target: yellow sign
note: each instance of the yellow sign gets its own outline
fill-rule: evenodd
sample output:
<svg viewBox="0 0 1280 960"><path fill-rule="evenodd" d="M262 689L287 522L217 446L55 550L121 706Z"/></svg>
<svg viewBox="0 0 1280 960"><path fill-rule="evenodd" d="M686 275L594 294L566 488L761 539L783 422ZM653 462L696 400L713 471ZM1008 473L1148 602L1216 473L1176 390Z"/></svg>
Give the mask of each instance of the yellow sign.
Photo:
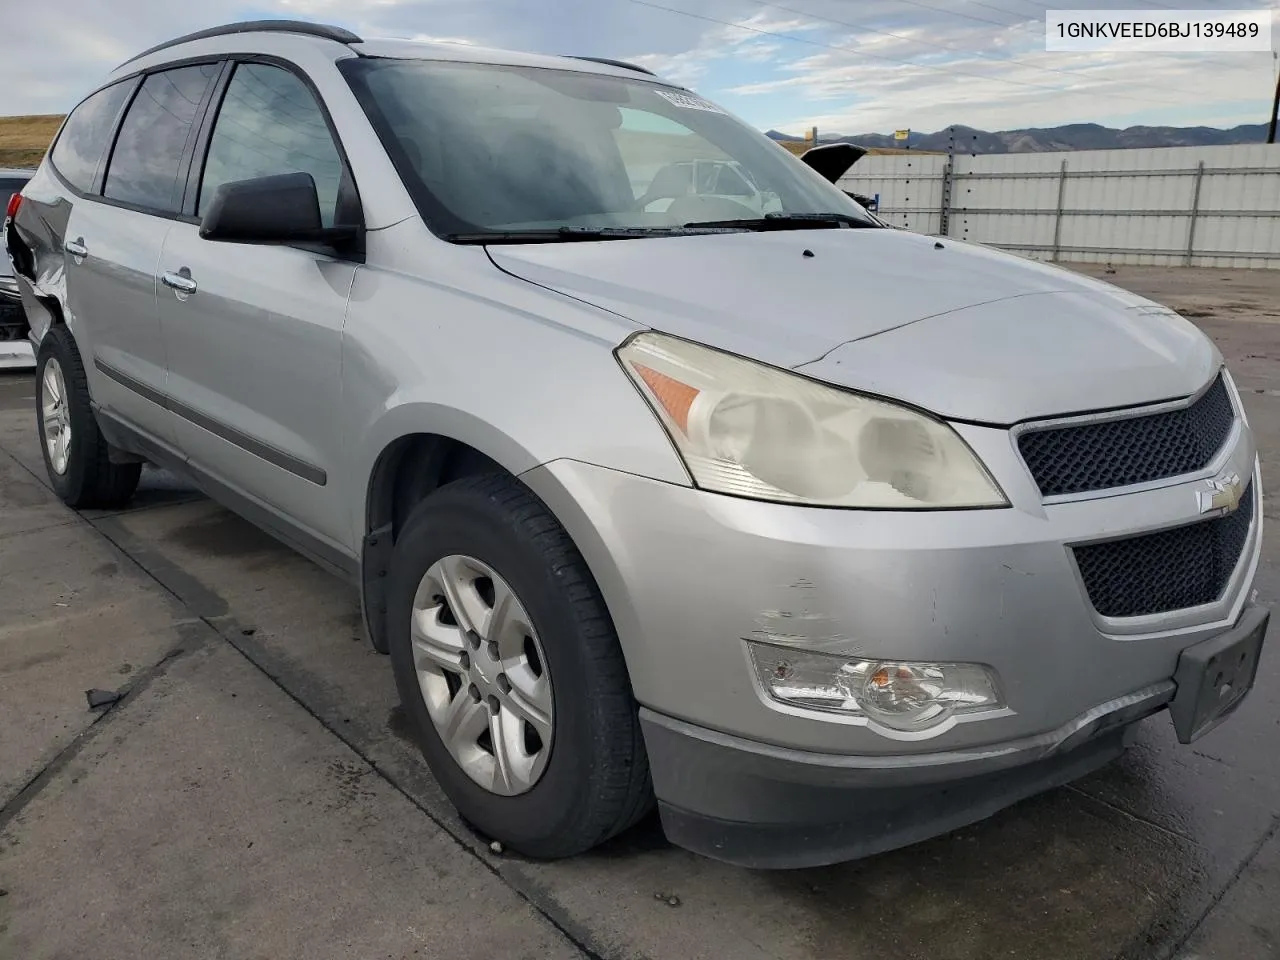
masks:
<svg viewBox="0 0 1280 960"><path fill-rule="evenodd" d="M902 130L896 130L894 134L894 139L900 141L909 139L910 129L904 129Z"/></svg>

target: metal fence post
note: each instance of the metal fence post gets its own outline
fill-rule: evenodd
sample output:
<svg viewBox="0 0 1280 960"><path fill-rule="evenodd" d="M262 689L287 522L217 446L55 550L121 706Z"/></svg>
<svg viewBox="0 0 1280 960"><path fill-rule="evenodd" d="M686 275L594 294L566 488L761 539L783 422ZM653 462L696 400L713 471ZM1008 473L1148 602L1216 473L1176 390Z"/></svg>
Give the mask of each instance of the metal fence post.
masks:
<svg viewBox="0 0 1280 960"><path fill-rule="evenodd" d="M1055 219L1053 244L1051 260L1056 263L1059 258L1061 242L1061 234L1068 163L1065 157L1061 162L1058 184L1058 190Z"/></svg>
<svg viewBox="0 0 1280 960"><path fill-rule="evenodd" d="M940 207L940 219L939 236L949 236L949 219L951 207L953 175L953 158L949 156L944 167L942 187L942 195Z"/></svg>
<svg viewBox="0 0 1280 960"><path fill-rule="evenodd" d="M1187 247L1185 265L1191 267L1193 260L1196 229L1200 203L1202 183L1205 169L1205 163L1202 159L1198 165L1194 181L1194 191L1189 221Z"/></svg>

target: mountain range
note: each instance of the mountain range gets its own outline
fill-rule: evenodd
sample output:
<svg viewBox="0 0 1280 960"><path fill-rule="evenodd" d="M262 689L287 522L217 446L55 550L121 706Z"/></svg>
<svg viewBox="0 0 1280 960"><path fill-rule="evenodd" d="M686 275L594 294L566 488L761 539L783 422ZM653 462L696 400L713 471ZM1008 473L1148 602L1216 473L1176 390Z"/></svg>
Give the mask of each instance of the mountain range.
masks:
<svg viewBox="0 0 1280 960"><path fill-rule="evenodd" d="M1265 142L1267 131L1266 124L1243 125L1228 129L1205 127L1136 126L1120 129L1085 123L1045 128L1032 128L993 132L957 125L932 133L911 132L907 141L895 140L892 134L819 135L820 143L847 142L870 148L901 148L905 146L923 151L985 154L1156 147L1222 145ZM767 135L781 142L801 142L804 138L769 130Z"/></svg>

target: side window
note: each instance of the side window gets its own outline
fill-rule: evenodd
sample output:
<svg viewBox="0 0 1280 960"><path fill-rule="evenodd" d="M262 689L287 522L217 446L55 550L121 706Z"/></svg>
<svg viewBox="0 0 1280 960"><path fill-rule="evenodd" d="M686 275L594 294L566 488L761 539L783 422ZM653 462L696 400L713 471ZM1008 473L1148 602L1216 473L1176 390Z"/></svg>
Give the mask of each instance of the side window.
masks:
<svg viewBox="0 0 1280 960"><path fill-rule="evenodd" d="M64 179L81 192L89 192L93 189L97 172L107 150L115 123L132 87L131 81L123 81L96 92L74 109L65 124L51 152L51 162Z"/></svg>
<svg viewBox="0 0 1280 960"><path fill-rule="evenodd" d="M304 172L312 176L317 188L323 225L332 226L335 222L343 173L342 161L316 99L306 85L292 72L273 66L247 63L238 65L228 86L211 137L198 200L198 213L203 214L220 184L281 174Z"/></svg>
<svg viewBox="0 0 1280 960"><path fill-rule="evenodd" d="M160 211L176 211L180 209L185 178L182 160L196 120L199 106L219 68L218 64L202 64L154 73L145 79L127 112L112 153L103 193L109 198Z"/></svg>

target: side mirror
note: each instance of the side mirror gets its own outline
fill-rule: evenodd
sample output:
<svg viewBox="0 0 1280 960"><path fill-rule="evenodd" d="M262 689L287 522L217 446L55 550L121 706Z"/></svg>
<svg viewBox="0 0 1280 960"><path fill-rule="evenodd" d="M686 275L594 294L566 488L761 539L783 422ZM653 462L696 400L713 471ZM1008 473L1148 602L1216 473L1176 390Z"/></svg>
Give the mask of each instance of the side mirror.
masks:
<svg viewBox="0 0 1280 960"><path fill-rule="evenodd" d="M878 213L878 196L873 198L847 191L843 192L865 209L872 213Z"/></svg>
<svg viewBox="0 0 1280 960"><path fill-rule="evenodd" d="M356 239L358 232L356 227L324 227L321 218L318 195L314 180L309 173L293 173L225 183L218 188L201 222L199 234L205 240L261 244L320 243L338 246Z"/></svg>

